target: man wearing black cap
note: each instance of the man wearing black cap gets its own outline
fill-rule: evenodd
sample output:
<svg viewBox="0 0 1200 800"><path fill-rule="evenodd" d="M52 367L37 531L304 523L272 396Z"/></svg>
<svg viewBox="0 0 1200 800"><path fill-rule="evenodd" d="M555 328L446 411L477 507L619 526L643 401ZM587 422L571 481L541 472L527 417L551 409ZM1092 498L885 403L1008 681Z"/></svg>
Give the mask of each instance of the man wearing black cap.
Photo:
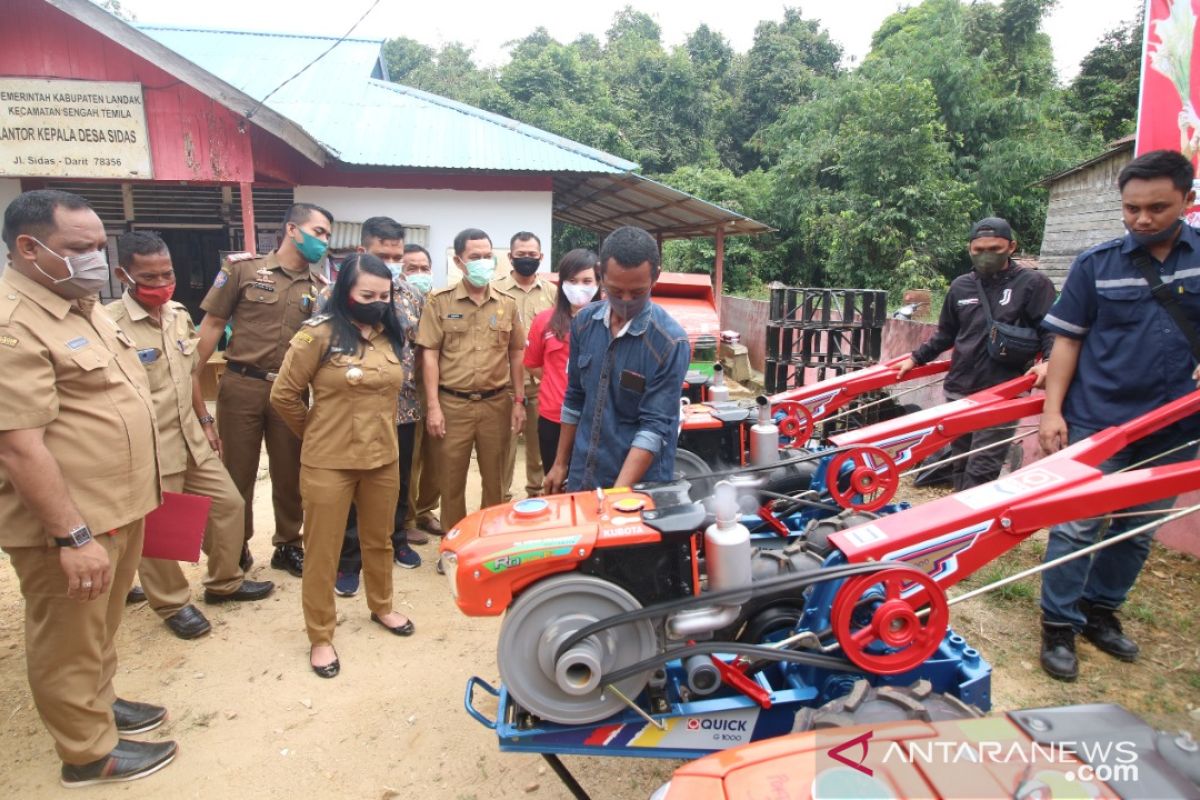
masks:
<svg viewBox="0 0 1200 800"><path fill-rule="evenodd" d="M1024 268L1010 258L1017 248L1010 224L1000 217L987 217L974 224L969 235L969 252L973 269L952 282L941 309L937 331L934 336L915 350L899 369L900 379L915 366L927 363L953 345L950 369L943 384L947 400L954 400L1011 379L1027 371L1036 373L1039 387L1045 378L1045 360L1031 366L1034 357L1020 363L1002 362L989 353L987 341L992 323L1006 323L1037 332L1042 319L1055 301L1055 290L1049 279L1037 271ZM951 445L951 456L978 450L965 458L952 462L954 488L959 491L997 479L1008 448L987 446L1012 437L1015 422L961 437ZM1040 356L1047 359L1054 337L1043 331L1040 336Z"/></svg>

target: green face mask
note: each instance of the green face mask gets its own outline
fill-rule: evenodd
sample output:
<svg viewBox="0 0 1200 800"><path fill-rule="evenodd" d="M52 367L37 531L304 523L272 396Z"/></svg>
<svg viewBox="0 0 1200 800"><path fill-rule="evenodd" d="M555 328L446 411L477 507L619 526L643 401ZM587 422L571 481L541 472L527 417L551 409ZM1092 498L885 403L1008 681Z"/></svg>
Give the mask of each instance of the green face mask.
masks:
<svg viewBox="0 0 1200 800"><path fill-rule="evenodd" d="M302 237L301 241L292 240L301 256L310 264L316 264L326 255L329 244L301 229L297 228Z"/></svg>
<svg viewBox="0 0 1200 800"><path fill-rule="evenodd" d="M431 274L427 273L415 273L405 277L405 280L419 292L423 295L428 293L432 289L433 283Z"/></svg>
<svg viewBox="0 0 1200 800"><path fill-rule="evenodd" d="M495 268L495 264L494 259L490 258L484 259L477 259L466 263L466 276L468 281L473 285L481 288L487 285L493 276Z"/></svg>
<svg viewBox="0 0 1200 800"><path fill-rule="evenodd" d="M1003 269L1007 264L1009 259L1009 255L1005 253L989 252L980 252L970 254L971 261L975 270L984 276L989 276L997 273Z"/></svg>

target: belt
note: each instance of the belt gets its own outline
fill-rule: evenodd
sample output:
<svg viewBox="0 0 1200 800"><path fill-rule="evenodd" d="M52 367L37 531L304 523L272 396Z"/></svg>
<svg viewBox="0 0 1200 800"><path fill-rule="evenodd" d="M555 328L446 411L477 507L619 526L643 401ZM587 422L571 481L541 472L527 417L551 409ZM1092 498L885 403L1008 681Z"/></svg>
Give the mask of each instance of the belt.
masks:
<svg viewBox="0 0 1200 800"><path fill-rule="evenodd" d="M268 372L236 362L226 361L226 368L228 370L246 377L268 381L273 381L277 378L278 372Z"/></svg>
<svg viewBox="0 0 1200 800"><path fill-rule="evenodd" d="M459 398L474 401L478 401L488 399L497 395L507 390L507 386L496 389L485 391L466 392L453 389L440 385L438 390Z"/></svg>

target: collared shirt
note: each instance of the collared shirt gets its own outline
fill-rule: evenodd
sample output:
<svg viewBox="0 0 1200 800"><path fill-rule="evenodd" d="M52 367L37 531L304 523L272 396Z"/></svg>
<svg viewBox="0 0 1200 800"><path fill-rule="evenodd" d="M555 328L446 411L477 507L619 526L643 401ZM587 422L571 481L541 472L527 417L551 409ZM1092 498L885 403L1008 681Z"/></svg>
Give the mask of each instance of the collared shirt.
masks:
<svg viewBox="0 0 1200 800"><path fill-rule="evenodd" d="M533 284L527 288L521 285L511 272L491 281L516 301L520 320L526 331L530 329L533 319L541 312L554 307L557 296L557 286L539 274L535 274ZM539 395L540 382L527 372L525 376L525 393L528 400L536 400Z"/></svg>
<svg viewBox="0 0 1200 800"><path fill-rule="evenodd" d="M189 453L197 465L217 456L203 432L192 405L192 377L199 340L188 311L183 304L171 301L160 308L160 320L156 322L142 305L126 291L122 297L104 308L109 316L136 345L139 358L147 374L157 422L160 467L163 475L173 475L187 470Z"/></svg>
<svg viewBox="0 0 1200 800"><path fill-rule="evenodd" d="M1073 263L1058 300L1042 322L1053 333L1083 341L1076 370L1064 401L1063 414L1068 422L1098 429L1125 422L1196 389L1191 376L1195 364L1187 339L1161 305L1152 297L1148 284L1132 261L1138 245L1127 235L1084 251ZM1190 320L1200 328L1200 232L1186 224L1164 262L1151 258L1163 283L1169 285ZM1180 423L1181 432L1191 433L1200 428L1200 414Z"/></svg>
<svg viewBox="0 0 1200 800"><path fill-rule="evenodd" d="M72 501L95 534L107 532L137 520L157 507L161 500L154 411L147 376L138 359L134 342L110 320L94 296L71 302L9 267L0 278L0 373L5 376L4 390L0 394L0 430L44 428L44 444L60 467ZM0 470L0 547L45 547L49 538L36 517L27 510L7 476Z"/></svg>
<svg viewBox="0 0 1200 800"><path fill-rule="evenodd" d="M615 482L631 447L638 447L656 455L643 481L666 481L673 477L683 383L692 353L686 332L663 308L651 302L614 337L611 333L608 301L601 301L587 306L577 314L571 326L567 389L561 412L562 423L578 425L567 481L567 491L610 487Z"/></svg>
<svg viewBox="0 0 1200 800"><path fill-rule="evenodd" d="M455 285L431 292L421 317L416 343L424 348L439 351L439 385L458 391L494 391L508 386L511 382L510 353L522 351L525 346L526 333L518 313L515 299L491 284L486 287L483 299L477 304L461 281Z"/></svg>
<svg viewBox="0 0 1200 800"><path fill-rule="evenodd" d="M400 424L414 423L421 419L421 399L420 378L418 366L416 338L425 299L402 277L393 279L393 309L406 337L402 358L405 374L404 384L398 396L396 422ZM325 314L332 295L332 286L327 286L317 295L316 314Z"/></svg>
<svg viewBox="0 0 1200 800"><path fill-rule="evenodd" d="M561 422L561 408L566 389L569 348L569 329L561 341L549 327L555 309L547 309L538 314L533 320L529 329L527 346L524 357L524 367L542 369L538 415L554 423Z"/></svg>
<svg viewBox="0 0 1200 800"><path fill-rule="evenodd" d="M366 341L358 341L357 352L331 352L333 329L328 317L317 317L305 325L294 337L271 391L271 404L292 431L302 439L301 463L307 466L329 469L372 469L391 463L398 458L398 441L395 420L395 400L405 377L401 359L381 326L377 326ZM311 385L311 408L305 394Z"/></svg>
<svg viewBox="0 0 1200 800"><path fill-rule="evenodd" d="M317 293L328 283L317 266L294 273L280 265L276 251L265 256L256 258L245 254L231 256L223 265L201 306L204 311L222 319L232 319L233 334L225 351L225 359L266 371L276 371L282 362L290 341L303 322L312 315Z"/></svg>

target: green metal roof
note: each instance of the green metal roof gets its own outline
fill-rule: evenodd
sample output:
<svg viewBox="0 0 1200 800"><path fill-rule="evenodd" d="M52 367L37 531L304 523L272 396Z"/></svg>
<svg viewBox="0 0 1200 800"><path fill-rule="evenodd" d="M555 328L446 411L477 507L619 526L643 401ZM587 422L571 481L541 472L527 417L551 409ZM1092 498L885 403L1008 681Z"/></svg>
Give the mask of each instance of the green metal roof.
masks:
<svg viewBox="0 0 1200 800"><path fill-rule="evenodd" d="M624 173L637 169L637 164L490 112L388 81L386 67L381 57L382 40L345 39L299 76L294 75L338 40L328 37L139 25L140 31L258 101L276 89L264 105L301 127L343 163L363 166L559 173Z"/></svg>

